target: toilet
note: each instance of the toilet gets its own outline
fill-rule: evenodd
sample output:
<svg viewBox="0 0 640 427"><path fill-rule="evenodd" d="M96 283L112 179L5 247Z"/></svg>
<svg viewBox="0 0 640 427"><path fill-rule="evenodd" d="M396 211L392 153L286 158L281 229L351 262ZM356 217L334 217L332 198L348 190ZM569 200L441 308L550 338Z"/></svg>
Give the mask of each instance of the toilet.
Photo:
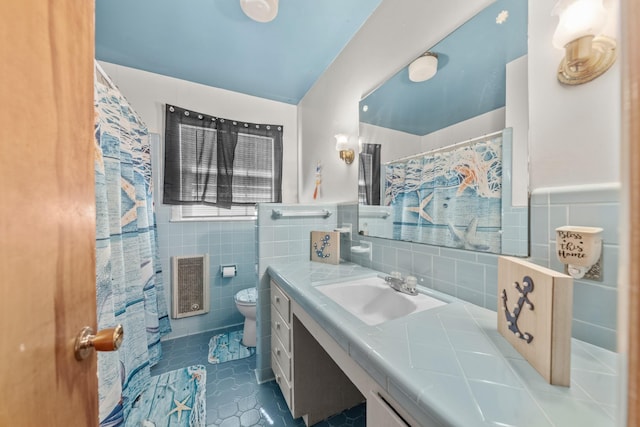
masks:
<svg viewBox="0 0 640 427"><path fill-rule="evenodd" d="M238 309L245 318L242 344L248 347L256 347L256 313L257 289L254 287L241 290L234 295L235 302Z"/></svg>

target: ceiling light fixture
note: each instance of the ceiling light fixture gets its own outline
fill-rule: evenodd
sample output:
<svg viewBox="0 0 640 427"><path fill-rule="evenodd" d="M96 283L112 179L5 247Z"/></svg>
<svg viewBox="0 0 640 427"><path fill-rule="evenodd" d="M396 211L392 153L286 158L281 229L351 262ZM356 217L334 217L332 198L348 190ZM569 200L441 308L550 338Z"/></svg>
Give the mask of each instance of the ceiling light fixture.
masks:
<svg viewBox="0 0 640 427"><path fill-rule="evenodd" d="M431 52L427 52L413 61L408 68L409 79L413 82L420 82L425 81L431 78L436 74L438 63L437 54Z"/></svg>
<svg viewBox="0 0 640 427"><path fill-rule="evenodd" d="M240 5L244 13L253 20L264 23L272 21L276 16L278 12L278 0L240 0Z"/></svg>
<svg viewBox="0 0 640 427"><path fill-rule="evenodd" d="M556 48L565 49L565 56L560 63L558 71L558 79L562 84L575 85L586 83L600 76L610 68L616 59L616 40L600 34L607 23L607 13L602 0L559 0L551 14L559 16L559 22L553 37L553 43Z"/></svg>

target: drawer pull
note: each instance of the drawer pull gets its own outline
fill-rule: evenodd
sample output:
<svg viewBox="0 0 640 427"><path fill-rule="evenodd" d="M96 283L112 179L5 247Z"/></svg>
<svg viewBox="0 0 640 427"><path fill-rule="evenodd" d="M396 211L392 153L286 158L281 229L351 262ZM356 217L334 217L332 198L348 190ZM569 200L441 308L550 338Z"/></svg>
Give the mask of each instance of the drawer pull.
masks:
<svg viewBox="0 0 640 427"><path fill-rule="evenodd" d="M279 356L281 355L280 349L276 349L276 355Z"/></svg>
<svg viewBox="0 0 640 427"><path fill-rule="evenodd" d="M281 377L278 375L276 375L276 381L279 385L281 381Z"/></svg>
<svg viewBox="0 0 640 427"><path fill-rule="evenodd" d="M276 329L280 329L280 322L276 322Z"/></svg>
<svg viewBox="0 0 640 427"><path fill-rule="evenodd" d="M275 300L277 304L278 303L280 302L280 298L279 296L275 296Z"/></svg>

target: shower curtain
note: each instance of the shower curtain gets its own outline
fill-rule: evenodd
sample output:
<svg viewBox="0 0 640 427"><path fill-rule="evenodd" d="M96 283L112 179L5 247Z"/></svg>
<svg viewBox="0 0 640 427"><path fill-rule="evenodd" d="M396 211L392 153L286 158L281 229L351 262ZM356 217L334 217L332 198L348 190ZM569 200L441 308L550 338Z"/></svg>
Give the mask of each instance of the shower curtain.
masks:
<svg viewBox="0 0 640 427"><path fill-rule="evenodd" d="M124 328L124 338L121 348L116 352L98 354L99 400L99 418L101 427L123 425L134 401L150 382L150 367L159 361L161 354L160 338L171 330L168 316L161 270L157 251L155 219L153 207L150 148L147 129L118 90L96 82L95 91L96 122L95 129L96 241L96 262L98 329L109 328L121 323Z"/></svg>
<svg viewBox="0 0 640 427"><path fill-rule="evenodd" d="M425 153L408 159L387 164L385 171L385 206L391 206L393 218L393 238L442 246L488 252L501 253L502 205L502 134L485 139L475 140L471 143L459 144L435 153Z"/></svg>

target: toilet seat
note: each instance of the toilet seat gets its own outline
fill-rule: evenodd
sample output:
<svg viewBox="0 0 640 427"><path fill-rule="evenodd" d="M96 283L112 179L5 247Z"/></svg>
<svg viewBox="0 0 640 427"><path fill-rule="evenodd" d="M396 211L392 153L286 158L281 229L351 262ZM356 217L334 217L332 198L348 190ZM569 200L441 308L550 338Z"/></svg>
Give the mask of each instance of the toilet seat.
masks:
<svg viewBox="0 0 640 427"><path fill-rule="evenodd" d="M244 305L255 305L257 301L257 290L254 286L253 288L249 288L241 290L236 293L234 298L236 303Z"/></svg>

